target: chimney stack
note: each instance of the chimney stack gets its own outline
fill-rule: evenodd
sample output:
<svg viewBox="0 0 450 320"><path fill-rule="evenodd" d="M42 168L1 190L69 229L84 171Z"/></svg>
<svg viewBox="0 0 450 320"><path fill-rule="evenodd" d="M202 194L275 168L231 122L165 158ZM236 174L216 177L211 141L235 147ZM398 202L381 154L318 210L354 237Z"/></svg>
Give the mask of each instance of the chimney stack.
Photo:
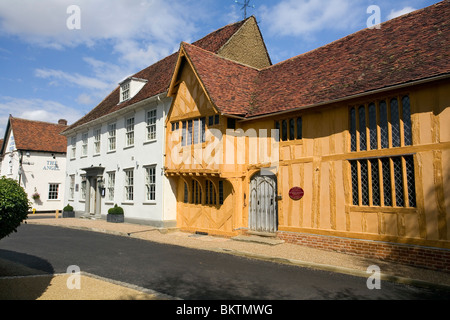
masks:
<svg viewBox="0 0 450 320"><path fill-rule="evenodd" d="M59 125L67 125L67 120L64 119L60 119L58 122Z"/></svg>

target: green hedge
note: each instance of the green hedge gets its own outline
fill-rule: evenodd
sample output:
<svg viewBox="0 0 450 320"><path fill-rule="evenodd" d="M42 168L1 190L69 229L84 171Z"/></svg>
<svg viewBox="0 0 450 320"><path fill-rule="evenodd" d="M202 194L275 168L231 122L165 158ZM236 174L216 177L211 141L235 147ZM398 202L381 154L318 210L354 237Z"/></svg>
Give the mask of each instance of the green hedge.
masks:
<svg viewBox="0 0 450 320"><path fill-rule="evenodd" d="M16 232L21 223L28 217L28 213L31 208L31 204L26 193L23 188L19 185L17 181L3 177L1 177L0 180L0 239L10 235L11 233Z"/></svg>
<svg viewBox="0 0 450 320"><path fill-rule="evenodd" d="M63 211L68 212L73 212L74 211L72 206L70 205L66 205L68 206L64 207Z"/></svg>
<svg viewBox="0 0 450 320"><path fill-rule="evenodd" d="M115 215L120 215L124 214L124 212L123 208L117 206L117 204L112 208L111 207L108 211L108 214Z"/></svg>

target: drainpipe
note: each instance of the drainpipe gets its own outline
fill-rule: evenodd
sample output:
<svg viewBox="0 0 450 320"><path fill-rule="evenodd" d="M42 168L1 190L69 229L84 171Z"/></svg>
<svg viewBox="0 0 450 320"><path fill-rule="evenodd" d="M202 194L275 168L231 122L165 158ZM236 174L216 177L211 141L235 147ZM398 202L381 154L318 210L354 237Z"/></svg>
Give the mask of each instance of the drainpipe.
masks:
<svg viewBox="0 0 450 320"><path fill-rule="evenodd" d="M157 100L158 98L158 104L162 104L162 109L163 115L162 119L163 125L163 140L161 144L162 152L162 175L161 179L162 185L162 189L161 191L164 196L164 191L165 186L164 175L165 155L165 145L166 129L165 122L166 124L165 113L165 105L162 101L159 95L158 94ZM163 195L162 200L162 224L164 228L165 226L165 200Z"/></svg>
<svg viewBox="0 0 450 320"><path fill-rule="evenodd" d="M18 168L19 180L18 178L19 185L20 187L22 174L23 166L22 168L23 160L23 152L21 151L19 151L19 170Z"/></svg>

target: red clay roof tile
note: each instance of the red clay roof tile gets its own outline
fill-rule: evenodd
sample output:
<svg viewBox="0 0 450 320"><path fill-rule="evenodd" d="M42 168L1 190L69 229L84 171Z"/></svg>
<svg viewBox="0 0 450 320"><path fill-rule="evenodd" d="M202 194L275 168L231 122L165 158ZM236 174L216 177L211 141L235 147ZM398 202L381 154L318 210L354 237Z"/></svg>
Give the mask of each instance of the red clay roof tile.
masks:
<svg viewBox="0 0 450 320"><path fill-rule="evenodd" d="M59 134L69 126L65 125L44 122L28 120L10 117L10 127L14 135L15 143L18 150L49 152L60 153L67 153L67 138Z"/></svg>
<svg viewBox="0 0 450 320"><path fill-rule="evenodd" d="M450 27L449 23L450 11L450 1L447 0L429 7L389 21L382 24L380 29L366 29L307 53L298 56L259 71L225 59L190 45L182 44L216 106L221 112L233 115L244 115L248 118L305 107L397 85L450 73Z"/></svg>

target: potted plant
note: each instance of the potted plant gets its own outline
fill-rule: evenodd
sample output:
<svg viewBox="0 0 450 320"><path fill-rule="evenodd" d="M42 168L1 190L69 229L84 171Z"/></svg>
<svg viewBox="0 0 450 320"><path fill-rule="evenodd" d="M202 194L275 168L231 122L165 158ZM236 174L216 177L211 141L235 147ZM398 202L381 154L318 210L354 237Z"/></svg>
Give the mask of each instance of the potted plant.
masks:
<svg viewBox="0 0 450 320"><path fill-rule="evenodd" d="M34 201L38 201L40 198L40 194L37 192L35 192L32 196L32 197Z"/></svg>
<svg viewBox="0 0 450 320"><path fill-rule="evenodd" d="M69 205L65 206L67 207L64 207L63 212L63 216L61 217L66 218L75 218L75 213L73 207Z"/></svg>
<svg viewBox="0 0 450 320"><path fill-rule="evenodd" d="M124 212L123 208L117 206L117 203L114 207L109 209L108 212L107 218L107 222L116 223L123 223L124 221Z"/></svg>

